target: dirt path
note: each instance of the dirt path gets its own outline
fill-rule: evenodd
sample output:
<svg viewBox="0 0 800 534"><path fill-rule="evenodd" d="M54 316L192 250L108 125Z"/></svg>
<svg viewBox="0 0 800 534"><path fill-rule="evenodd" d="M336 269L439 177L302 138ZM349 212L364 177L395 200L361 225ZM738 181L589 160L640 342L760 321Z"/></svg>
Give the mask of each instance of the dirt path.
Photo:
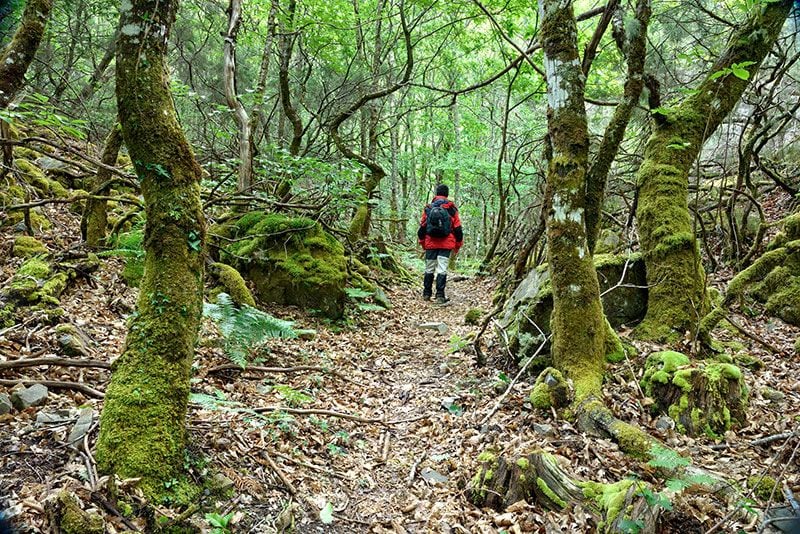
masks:
<svg viewBox="0 0 800 534"><path fill-rule="evenodd" d="M532 412L527 401L531 378L521 381L488 425L479 426L505 386L500 369L512 369L500 348L492 348L487 368L477 369L470 349L457 350L474 327L463 324L469 308L491 309L492 281L472 279L450 284L451 305L443 307L421 301L417 288L396 288L388 292L394 305L392 310L355 314L343 323L328 324L293 308L273 307L268 311L318 331L315 339L275 341L248 370L208 371L228 362L209 323L204 325L196 358L188 425L192 439L187 465L195 474L216 474L220 483L235 486L232 499L204 499L204 511L192 518L199 529L210 529L203 512L233 513L232 532L276 533L293 524L296 532L454 532L593 532L594 520L580 507L551 513L525 503L506 515L476 508L467 501L463 489L476 470L478 455L489 447L511 456L542 448L567 459L569 472L581 478L611 482L635 475L661 488L663 482L607 440L586 436L555 415ZM622 419L642 426L703 467L721 470L743 486L748 477L765 473L777 478L784 465L790 466L784 477L791 486L799 479L791 453L798 440L775 441L761 448L748 445L752 440L797 428L791 408L798 398L795 360L751 346L741 348L763 360L764 368L745 369L752 390L748 426L725 436L725 448L712 448L714 441L659 432L638 387L635 370L640 369L649 348L640 346L640 356L609 368L606 401ZM49 532L48 518L41 504L64 488L80 497L83 508L101 510L92 493L103 485L92 470L90 455L79 456L64 445L80 407L91 407L96 421L103 401L69 390L52 390L45 405L0 416L0 505L8 507L25 532ZM133 311L136 293L120 281L121 262L110 258L92 278L80 280L61 298L66 318L86 336L90 358L109 362L119 355L125 335L125 317ZM54 325L33 323L13 327L0 334L0 360L61 356ZM720 518L724 505L699 492L674 499L683 512L669 517L682 534L700 532ZM3 379L19 378L80 381L102 391L110 378L106 369L37 367L3 372ZM743 324L787 346L797 333L769 319L742 319ZM126 531L122 521L101 509L110 533ZM443 322L449 330L445 334L417 327L422 322ZM253 366L300 367L291 373L262 372ZM49 424L38 419L44 414L63 414L64 421ZM96 423L87 437L90 453L98 436ZM332 509L332 522L325 524L319 512ZM783 396L781 401L762 393L770 388ZM13 265L0 273L0 283L13 272ZM67 242L47 242L56 248L68 248ZM142 521L134 517L130 521L141 528ZM745 526L745 520L727 526Z"/></svg>

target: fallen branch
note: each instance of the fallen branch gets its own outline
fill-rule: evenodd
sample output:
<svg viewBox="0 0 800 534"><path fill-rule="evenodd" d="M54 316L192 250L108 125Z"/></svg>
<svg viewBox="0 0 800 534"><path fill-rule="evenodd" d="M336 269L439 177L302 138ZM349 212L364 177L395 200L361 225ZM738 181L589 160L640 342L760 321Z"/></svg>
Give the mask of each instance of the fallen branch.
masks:
<svg viewBox="0 0 800 534"><path fill-rule="evenodd" d="M297 497L298 491L271 457L266 449L261 449L259 452L260 456L266 461L268 465L279 478L291 494L292 496Z"/></svg>
<svg viewBox="0 0 800 534"><path fill-rule="evenodd" d="M83 360L64 358L48 357L46 358L32 358L13 360L0 362L0 370L23 368L27 367L46 366L79 367L110 369L112 364L104 361L94 360Z"/></svg>
<svg viewBox="0 0 800 534"><path fill-rule="evenodd" d="M259 413L278 411L300 415L321 415L333 417L365 423L392 424L380 418L367 418L340 412L330 410L314 409L300 409L281 406L267 406L255 408L251 411Z"/></svg>
<svg viewBox="0 0 800 534"><path fill-rule="evenodd" d="M96 398L104 398L104 393L100 391L83 384L75 382L65 381L33 380L24 379L16 380L0 379L0 385L5 386L12 387L18 384L22 384L27 387L36 384L44 385L49 388L58 389L65 389L74 390Z"/></svg>

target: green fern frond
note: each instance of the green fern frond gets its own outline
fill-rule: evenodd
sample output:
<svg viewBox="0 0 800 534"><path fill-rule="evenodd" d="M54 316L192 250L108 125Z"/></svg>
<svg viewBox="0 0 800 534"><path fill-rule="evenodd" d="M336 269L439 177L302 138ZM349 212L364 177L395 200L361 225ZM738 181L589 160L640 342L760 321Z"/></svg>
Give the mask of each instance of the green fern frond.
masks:
<svg viewBox="0 0 800 534"><path fill-rule="evenodd" d="M282 338L297 338L297 333L293 322L278 319L258 309L245 305L237 306L227 294L221 293L217 298L217 304L204 303L204 315L216 323L225 341L225 351L233 363L245 368L250 359L251 354L257 352L269 339Z"/></svg>

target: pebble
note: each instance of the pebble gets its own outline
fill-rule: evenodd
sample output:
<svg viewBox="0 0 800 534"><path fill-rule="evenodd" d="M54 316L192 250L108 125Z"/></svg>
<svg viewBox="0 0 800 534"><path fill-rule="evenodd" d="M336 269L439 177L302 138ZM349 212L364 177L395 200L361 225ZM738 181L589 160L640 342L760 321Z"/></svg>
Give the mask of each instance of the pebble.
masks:
<svg viewBox="0 0 800 534"><path fill-rule="evenodd" d="M44 404L48 396L48 388L40 384L34 384L34 385L13 392L10 399L14 407L20 411L32 406L38 406Z"/></svg>

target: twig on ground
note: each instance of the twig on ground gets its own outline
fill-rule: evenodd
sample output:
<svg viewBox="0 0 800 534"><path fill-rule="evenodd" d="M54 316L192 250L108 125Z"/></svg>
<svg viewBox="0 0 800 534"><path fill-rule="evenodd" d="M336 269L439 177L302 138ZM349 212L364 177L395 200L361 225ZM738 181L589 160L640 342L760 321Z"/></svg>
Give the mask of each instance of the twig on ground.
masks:
<svg viewBox="0 0 800 534"><path fill-rule="evenodd" d="M292 496L297 497L298 491L271 457L266 449L261 449L259 452L260 456L266 461L269 466L273 471L279 478L287 489L292 495Z"/></svg>
<svg viewBox="0 0 800 534"><path fill-rule="evenodd" d="M52 357L44 358L24 358L10 361L0 362L0 370L22 368L26 367L47 366L80 367L84 367L110 369L112 365L108 362L96 360L86 360Z"/></svg>
<svg viewBox="0 0 800 534"><path fill-rule="evenodd" d="M81 383L66 381L34 380L26 379L11 380L6 379L0 379L0 385L12 387L20 383L27 387L36 384L40 384L52 389L68 389L77 391L96 398L104 398L104 393Z"/></svg>

